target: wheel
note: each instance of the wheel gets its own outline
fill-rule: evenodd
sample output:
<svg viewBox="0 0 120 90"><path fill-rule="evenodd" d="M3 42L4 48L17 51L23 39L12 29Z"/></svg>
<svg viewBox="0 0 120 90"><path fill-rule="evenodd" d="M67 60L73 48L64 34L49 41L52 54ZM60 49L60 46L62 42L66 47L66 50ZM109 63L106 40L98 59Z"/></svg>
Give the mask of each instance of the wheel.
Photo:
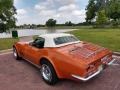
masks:
<svg viewBox="0 0 120 90"><path fill-rule="evenodd" d="M17 51L15 47L13 47L13 56L14 56L16 60L20 60L20 56L19 56Z"/></svg>
<svg viewBox="0 0 120 90"><path fill-rule="evenodd" d="M56 73L51 63L47 61L45 61L42 63L41 70L40 69L42 78L47 84L52 85L56 84L58 80L58 78Z"/></svg>

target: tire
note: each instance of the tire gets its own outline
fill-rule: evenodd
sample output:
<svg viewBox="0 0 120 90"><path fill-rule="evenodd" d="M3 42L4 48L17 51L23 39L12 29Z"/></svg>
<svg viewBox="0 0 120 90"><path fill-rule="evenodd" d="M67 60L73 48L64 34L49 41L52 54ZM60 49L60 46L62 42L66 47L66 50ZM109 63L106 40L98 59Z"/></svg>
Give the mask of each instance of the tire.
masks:
<svg viewBox="0 0 120 90"><path fill-rule="evenodd" d="M49 61L46 61L42 62L41 66L42 65L40 70L42 78L47 84L52 85L56 84L58 80L57 74L56 74L55 70L52 65Z"/></svg>
<svg viewBox="0 0 120 90"><path fill-rule="evenodd" d="M17 50L14 46L13 49L13 55L16 60L20 60L21 59L19 55L18 54Z"/></svg>

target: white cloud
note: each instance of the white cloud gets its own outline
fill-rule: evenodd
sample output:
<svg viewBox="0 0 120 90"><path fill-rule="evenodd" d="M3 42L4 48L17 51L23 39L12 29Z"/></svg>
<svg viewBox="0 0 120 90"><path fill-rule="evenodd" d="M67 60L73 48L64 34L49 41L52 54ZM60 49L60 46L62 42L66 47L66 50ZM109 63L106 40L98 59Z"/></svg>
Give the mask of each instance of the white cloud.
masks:
<svg viewBox="0 0 120 90"><path fill-rule="evenodd" d="M50 6L52 4L52 0L47 0L47 2L43 2L38 4L36 4L34 8L35 8L37 14L41 17L41 16L46 18L51 17L56 14L56 10L54 9L50 9L48 6L49 3L51 3Z"/></svg>
<svg viewBox="0 0 120 90"><path fill-rule="evenodd" d="M75 0L54 0L56 1L62 5L67 5L75 3Z"/></svg>
<svg viewBox="0 0 120 90"><path fill-rule="evenodd" d="M30 17L26 14L28 14L27 10L23 9L17 9L17 15L14 16L17 18L17 25L25 24L27 20L28 22L28 19L26 18Z"/></svg>
<svg viewBox="0 0 120 90"><path fill-rule="evenodd" d="M71 5L62 6L57 10L59 11L69 11L74 10L78 7L74 4L69 4Z"/></svg>
<svg viewBox="0 0 120 90"><path fill-rule="evenodd" d="M57 18L61 17L61 15L59 14L57 14L52 17Z"/></svg>
<svg viewBox="0 0 120 90"><path fill-rule="evenodd" d="M45 24L45 23L49 18L53 18L57 20L57 23L65 23L65 22L70 20L71 21L74 23L77 23L85 21L85 10L81 10L78 5L77 6L76 0L44 0L42 1L41 1L35 5L34 4L34 9L31 9L31 11L23 9L18 9L17 11L18 15L17 16L18 20L18 24L33 24L31 23L38 24ZM16 2L20 0L15 0ZM29 10L31 8L30 6ZM31 12L32 14L32 15L30 14Z"/></svg>
<svg viewBox="0 0 120 90"><path fill-rule="evenodd" d="M18 2L23 0L21 0L14 0L14 5L16 5L20 3Z"/></svg>
<svg viewBox="0 0 120 90"><path fill-rule="evenodd" d="M41 16L46 16L44 17L48 16L52 16L56 14L56 11L54 10L43 10L38 14Z"/></svg>
<svg viewBox="0 0 120 90"><path fill-rule="evenodd" d="M45 10L47 8L45 6L35 5L35 9L38 10Z"/></svg>
<svg viewBox="0 0 120 90"><path fill-rule="evenodd" d="M18 15L24 15L28 12L24 9L18 9L17 12Z"/></svg>
<svg viewBox="0 0 120 90"><path fill-rule="evenodd" d="M14 0L14 3L16 3L20 0Z"/></svg>
<svg viewBox="0 0 120 90"><path fill-rule="evenodd" d="M75 10L71 13L74 15L79 16L84 16L86 11L84 10Z"/></svg>

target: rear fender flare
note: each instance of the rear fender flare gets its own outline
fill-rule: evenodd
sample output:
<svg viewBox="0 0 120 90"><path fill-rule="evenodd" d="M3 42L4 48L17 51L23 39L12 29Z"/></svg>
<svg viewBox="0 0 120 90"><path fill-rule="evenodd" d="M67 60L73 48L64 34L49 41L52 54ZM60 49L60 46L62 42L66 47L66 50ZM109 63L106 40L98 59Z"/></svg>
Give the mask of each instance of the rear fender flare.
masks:
<svg viewBox="0 0 120 90"><path fill-rule="evenodd" d="M55 70L58 77L60 78L61 76L58 70L57 69L57 68L52 59L48 58L50 57L43 56L40 60L39 63L40 63L42 59L46 59L47 60L51 63Z"/></svg>

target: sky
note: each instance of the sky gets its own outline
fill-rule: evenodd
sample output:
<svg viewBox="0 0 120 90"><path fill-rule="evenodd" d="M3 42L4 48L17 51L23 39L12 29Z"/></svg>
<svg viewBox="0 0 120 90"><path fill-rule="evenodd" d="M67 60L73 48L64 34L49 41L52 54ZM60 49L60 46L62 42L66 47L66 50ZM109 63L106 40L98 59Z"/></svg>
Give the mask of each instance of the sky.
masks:
<svg viewBox="0 0 120 90"><path fill-rule="evenodd" d="M14 16L17 18L17 25L28 24L45 24L46 21L51 18L56 19L58 24L63 23L65 23L67 21L72 21L74 23L84 22L85 20L85 8L88 3L88 0L14 0L14 4L17 9L17 15Z"/></svg>

